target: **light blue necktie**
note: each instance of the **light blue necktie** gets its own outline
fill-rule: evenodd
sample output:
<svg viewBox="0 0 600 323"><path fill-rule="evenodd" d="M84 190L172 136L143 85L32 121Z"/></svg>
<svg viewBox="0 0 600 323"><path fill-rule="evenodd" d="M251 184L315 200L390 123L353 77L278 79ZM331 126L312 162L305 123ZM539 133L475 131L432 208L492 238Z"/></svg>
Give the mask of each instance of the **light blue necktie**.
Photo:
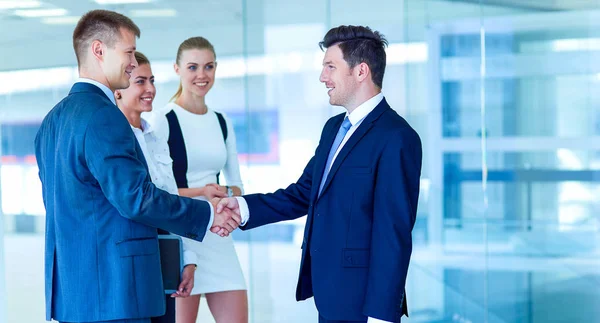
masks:
<svg viewBox="0 0 600 323"><path fill-rule="evenodd" d="M338 131L330 151L328 157L326 165L320 185L318 195L320 196L322 190L332 165L332 162L336 152L348 131L352 125L349 120L347 116L346 116Z"/></svg>

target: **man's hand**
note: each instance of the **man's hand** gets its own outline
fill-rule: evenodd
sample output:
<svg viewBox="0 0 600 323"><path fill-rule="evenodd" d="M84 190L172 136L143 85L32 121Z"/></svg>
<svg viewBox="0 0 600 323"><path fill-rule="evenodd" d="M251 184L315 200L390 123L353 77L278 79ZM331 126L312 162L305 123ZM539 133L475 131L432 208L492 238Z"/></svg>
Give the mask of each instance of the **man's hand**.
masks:
<svg viewBox="0 0 600 323"><path fill-rule="evenodd" d="M182 279L177 291L170 296L176 299L176 297L185 298L189 296L194 286L194 275L196 267L195 265L186 265L183 270Z"/></svg>
<svg viewBox="0 0 600 323"><path fill-rule="evenodd" d="M237 201L234 200L235 205L226 201L223 205L223 200L231 200L229 199L225 199L219 200L218 198L214 198L209 202L213 205L214 211L214 219L210 231L223 237L227 236L240 225L241 221L241 217L239 209L239 204L236 208ZM223 207L229 204L233 205L231 208Z"/></svg>
<svg viewBox="0 0 600 323"><path fill-rule="evenodd" d="M215 212L221 212L226 209L232 210L234 212L238 215L241 216L241 212L239 208L239 204L237 200L238 199L231 197L233 198L224 198L219 201L218 201L217 205L215 209Z"/></svg>

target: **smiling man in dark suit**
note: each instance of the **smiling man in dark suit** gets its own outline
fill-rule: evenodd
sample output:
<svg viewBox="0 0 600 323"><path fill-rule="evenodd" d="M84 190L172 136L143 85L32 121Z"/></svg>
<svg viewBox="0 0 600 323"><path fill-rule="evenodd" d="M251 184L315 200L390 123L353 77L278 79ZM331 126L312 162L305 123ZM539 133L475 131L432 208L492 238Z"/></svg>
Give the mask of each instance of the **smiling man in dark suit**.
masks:
<svg viewBox="0 0 600 323"><path fill-rule="evenodd" d="M165 306L156 227L193 239L201 241L209 229L226 234L239 225L239 216L229 211L222 214L213 212L214 207L208 202L179 197L158 189L151 183L145 159L127 120L115 104L114 90L128 88L131 71L138 65L134 57L139 29L130 19L118 13L104 10L95 10L83 15L73 33L73 43L79 67L80 78L73 86L68 96L55 106L44 119L35 140L35 148L46 211L45 276L46 318L66 322L150 323L150 317L164 315ZM191 292L181 287L175 296L186 296Z"/></svg>
<svg viewBox="0 0 600 323"><path fill-rule="evenodd" d="M422 158L421 142L418 135L405 120L389 107L381 91L386 64L385 38L379 33L363 26L340 26L329 31L319 46L326 49L320 81L329 89L330 104L345 107L347 112L328 119L315 154L296 183L270 194L255 194L221 200L216 210L228 208L242 213L242 229L247 230L270 223L298 218L308 213L304 235L302 259L296 295L298 301L314 296L319 315L319 322L400 322L402 314L408 315L405 294L405 285L412 248L411 234L416 216Z"/></svg>

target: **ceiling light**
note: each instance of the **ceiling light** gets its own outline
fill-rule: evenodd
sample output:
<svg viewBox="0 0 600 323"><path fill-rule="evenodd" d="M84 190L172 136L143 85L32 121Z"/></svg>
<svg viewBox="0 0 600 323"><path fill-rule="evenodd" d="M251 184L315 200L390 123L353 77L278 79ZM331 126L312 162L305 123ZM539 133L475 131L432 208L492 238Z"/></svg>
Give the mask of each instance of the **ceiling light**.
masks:
<svg viewBox="0 0 600 323"><path fill-rule="evenodd" d="M119 4L123 4L142 3L147 3L152 1L154 0L93 0L98 4L102 5Z"/></svg>
<svg viewBox="0 0 600 323"><path fill-rule="evenodd" d="M79 16L64 16L60 17L46 17L41 20L41 22L45 24L56 25L73 25L77 24L81 17Z"/></svg>
<svg viewBox="0 0 600 323"><path fill-rule="evenodd" d="M0 10L7 9L17 9L32 8L36 8L41 6L43 4L39 1L17 0L0 0Z"/></svg>
<svg viewBox="0 0 600 323"><path fill-rule="evenodd" d="M54 17L63 16L67 14L69 12L65 9L59 9L61 8L57 9L43 9L21 10L15 10L14 14L18 16L25 17Z"/></svg>
<svg viewBox="0 0 600 323"><path fill-rule="evenodd" d="M133 17L173 17L177 14L176 10L172 9L141 9L137 10L131 10L130 15Z"/></svg>

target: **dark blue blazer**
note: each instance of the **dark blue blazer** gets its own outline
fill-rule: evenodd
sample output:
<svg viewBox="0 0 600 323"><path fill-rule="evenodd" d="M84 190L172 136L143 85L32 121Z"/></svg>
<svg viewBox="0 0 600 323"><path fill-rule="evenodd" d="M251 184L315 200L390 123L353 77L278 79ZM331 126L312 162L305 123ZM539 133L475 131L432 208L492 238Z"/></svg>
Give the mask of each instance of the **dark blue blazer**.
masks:
<svg viewBox="0 0 600 323"><path fill-rule="evenodd" d="M85 83L75 83L67 97L55 106L44 119L35 140L35 148L46 213L45 275L46 319L70 322L86 322L149 317L163 315L165 308L156 227L200 241L204 238L210 219L210 205L206 202L175 196L158 189L151 183L143 154L125 117L97 86Z"/></svg>
<svg viewBox="0 0 600 323"><path fill-rule="evenodd" d="M296 295L297 300L303 300L313 296L319 313L328 320L365 320L368 316L392 322L400 322L401 316L407 312L404 290L412 247L411 232L415 222L422 160L422 148L419 136L402 117L392 110L384 99L365 119L343 147L334 162L320 196L318 191L329 152L345 114L341 114L331 118L325 125L315 154L296 183L270 194L255 194L245 196L250 212L250 217L245 230L280 221L293 219L308 214L305 227L301 265Z"/></svg>

